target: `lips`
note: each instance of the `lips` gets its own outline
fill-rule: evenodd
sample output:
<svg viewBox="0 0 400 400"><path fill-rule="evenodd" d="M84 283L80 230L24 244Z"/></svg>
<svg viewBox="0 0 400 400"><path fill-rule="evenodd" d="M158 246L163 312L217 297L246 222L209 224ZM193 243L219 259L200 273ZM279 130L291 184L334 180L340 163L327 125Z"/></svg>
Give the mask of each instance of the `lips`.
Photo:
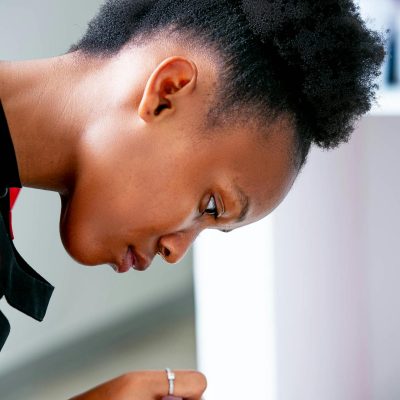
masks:
<svg viewBox="0 0 400 400"><path fill-rule="evenodd" d="M127 250L123 258L121 263L118 266L118 271L119 273L123 273L128 272L131 268L139 271L143 271L147 269L150 263L148 262L143 258L137 254L132 246L128 246Z"/></svg>

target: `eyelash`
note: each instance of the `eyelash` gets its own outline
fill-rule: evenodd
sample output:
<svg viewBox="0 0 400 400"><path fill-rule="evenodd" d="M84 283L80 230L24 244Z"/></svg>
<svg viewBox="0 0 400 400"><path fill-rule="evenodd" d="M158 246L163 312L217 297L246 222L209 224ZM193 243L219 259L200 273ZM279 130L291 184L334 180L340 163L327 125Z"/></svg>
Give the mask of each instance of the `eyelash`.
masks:
<svg viewBox="0 0 400 400"><path fill-rule="evenodd" d="M216 221L218 219L220 215L216 204L215 197L213 196L211 196L209 201L207 205L205 210L203 211L202 215L207 214L213 216ZM214 203L214 207L212 209L207 207L210 203L212 199ZM212 210L211 212L208 210Z"/></svg>

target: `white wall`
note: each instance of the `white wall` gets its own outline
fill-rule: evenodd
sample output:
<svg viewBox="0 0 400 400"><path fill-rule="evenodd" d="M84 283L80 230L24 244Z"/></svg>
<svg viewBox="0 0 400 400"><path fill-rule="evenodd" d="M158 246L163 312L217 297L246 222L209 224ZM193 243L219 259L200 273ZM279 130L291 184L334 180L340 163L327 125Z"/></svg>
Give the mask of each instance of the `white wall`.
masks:
<svg viewBox="0 0 400 400"><path fill-rule="evenodd" d="M213 380L210 385L210 400L219 399L222 392L243 395L243 388L258 389L261 397L270 400L394 400L400 398L400 311L400 257L398 252L400 236L400 188L399 181L400 117L370 115L361 121L350 142L331 152L313 149L307 165L287 198L267 221L266 228L260 239L260 229L250 227L239 239L209 235L209 240L201 241L196 253L202 251L208 253L196 255L197 330L202 345L199 349L199 360ZM271 385L276 390L267 392L264 387L272 375L277 379ZM276 350L268 356L266 350L273 337ZM225 371L231 376L232 386L226 387ZM267 272L264 277L258 272L260 261ZM256 363L260 356L264 356L265 363ZM215 365L222 372L219 380ZM208 271L208 279L204 276L203 267ZM258 380L260 373L265 375L263 381ZM263 331L263 339L256 334Z"/></svg>
<svg viewBox="0 0 400 400"><path fill-rule="evenodd" d="M371 353L373 398L379 400L396 399L400 398L400 314L399 310L400 300L400 200L400 159L399 155L400 145L400 117L394 118L388 117L384 119L373 119L367 124L363 124L362 131L368 139L365 149L368 161L365 165L366 180L365 185L366 209L365 232L365 266L368 282L368 297L370 344Z"/></svg>
<svg viewBox="0 0 400 400"><path fill-rule="evenodd" d="M400 186L399 182L400 160L397 153L400 148L399 117L369 116L361 121L349 144L333 152L313 151L307 166L292 192L275 214L276 269L275 274L278 368L278 400L300 399L385 400L400 398L400 314L397 310L400 303L400 257L397 250L400 237Z"/></svg>
<svg viewBox="0 0 400 400"><path fill-rule="evenodd" d="M288 197L275 214L275 241L276 245L275 280L277 324L276 328L278 363L278 400L298 399L316 399L366 400L371 398L371 366L369 336L367 271L365 267L365 220L366 216L365 183L371 183L365 169L369 159L365 152L365 147L368 137L358 130L353 136L351 142L337 150L329 152L313 149L308 164Z"/></svg>
<svg viewBox="0 0 400 400"><path fill-rule="evenodd" d="M236 230L228 234L212 230L201 234L196 243L194 252L197 332L198 358L199 368L207 375L208 381L207 398L211 400L226 398L230 399L257 398L268 400L276 400L276 355L274 287L275 257L274 252L275 244L273 219L266 218L261 221Z"/></svg>

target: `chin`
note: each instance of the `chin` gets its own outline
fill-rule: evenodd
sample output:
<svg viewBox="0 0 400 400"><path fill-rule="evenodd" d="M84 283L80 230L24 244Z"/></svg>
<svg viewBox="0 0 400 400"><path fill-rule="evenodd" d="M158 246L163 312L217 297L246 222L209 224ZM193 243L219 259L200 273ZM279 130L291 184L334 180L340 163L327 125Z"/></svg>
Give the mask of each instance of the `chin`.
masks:
<svg viewBox="0 0 400 400"><path fill-rule="evenodd" d="M104 241L95 226L88 221L85 215L76 211L76 207L73 207L73 203L70 198L64 197L62 203L59 226L61 240L66 251L77 263L87 266L92 266L101 265L114 262L109 252L106 252Z"/></svg>
<svg viewBox="0 0 400 400"><path fill-rule="evenodd" d="M103 260L99 251L99 248L93 245L93 241L78 232L76 232L67 225L69 224L60 224L60 235L62 243L66 251L70 256L73 259L78 263L87 266L94 266L103 264L107 262Z"/></svg>

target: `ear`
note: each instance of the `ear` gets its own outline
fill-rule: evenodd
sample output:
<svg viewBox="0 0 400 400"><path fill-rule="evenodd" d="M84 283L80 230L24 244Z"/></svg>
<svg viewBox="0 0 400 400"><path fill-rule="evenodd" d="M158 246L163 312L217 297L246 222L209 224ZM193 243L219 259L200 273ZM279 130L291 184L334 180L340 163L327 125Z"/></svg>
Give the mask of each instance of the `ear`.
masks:
<svg viewBox="0 0 400 400"><path fill-rule="evenodd" d="M147 82L138 110L139 116L147 123L160 120L174 113L177 107L178 99L191 94L196 86L198 73L196 65L192 62L184 57L174 56L166 59L154 70Z"/></svg>

